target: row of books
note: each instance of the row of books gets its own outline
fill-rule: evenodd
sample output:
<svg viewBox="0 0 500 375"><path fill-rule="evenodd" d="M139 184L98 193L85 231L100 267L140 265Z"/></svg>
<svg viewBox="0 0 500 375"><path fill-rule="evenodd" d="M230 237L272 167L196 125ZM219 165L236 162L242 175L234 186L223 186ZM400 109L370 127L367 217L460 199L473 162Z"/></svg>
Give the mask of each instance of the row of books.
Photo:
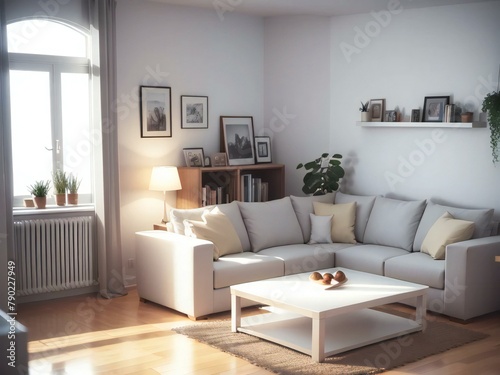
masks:
<svg viewBox="0 0 500 375"><path fill-rule="evenodd" d="M212 205L225 203L229 203L230 201L229 195L227 193L225 188L220 186L216 187L212 187L209 185L205 185L202 189L202 206L208 206Z"/></svg>
<svg viewBox="0 0 500 375"><path fill-rule="evenodd" d="M241 177L241 195L242 201L247 202L263 202L268 201L268 195L269 187L268 182L264 182L259 178L252 178L252 174L242 174Z"/></svg>

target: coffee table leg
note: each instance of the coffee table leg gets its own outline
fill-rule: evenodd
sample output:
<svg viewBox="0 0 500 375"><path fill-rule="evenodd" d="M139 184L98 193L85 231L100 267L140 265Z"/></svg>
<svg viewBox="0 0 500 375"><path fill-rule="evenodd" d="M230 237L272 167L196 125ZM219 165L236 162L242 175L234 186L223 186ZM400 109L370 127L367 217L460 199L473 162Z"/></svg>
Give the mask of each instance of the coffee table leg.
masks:
<svg viewBox="0 0 500 375"><path fill-rule="evenodd" d="M237 332L238 327L242 326L241 325L241 298L233 294L231 296L231 331L233 332Z"/></svg>
<svg viewBox="0 0 500 375"><path fill-rule="evenodd" d="M416 306L416 314L415 321L424 328L424 321L426 318L426 296L425 294L417 297Z"/></svg>
<svg viewBox="0 0 500 375"><path fill-rule="evenodd" d="M325 358L325 326L326 324L324 319L312 319L312 353L311 355L313 360L317 362L323 362Z"/></svg>

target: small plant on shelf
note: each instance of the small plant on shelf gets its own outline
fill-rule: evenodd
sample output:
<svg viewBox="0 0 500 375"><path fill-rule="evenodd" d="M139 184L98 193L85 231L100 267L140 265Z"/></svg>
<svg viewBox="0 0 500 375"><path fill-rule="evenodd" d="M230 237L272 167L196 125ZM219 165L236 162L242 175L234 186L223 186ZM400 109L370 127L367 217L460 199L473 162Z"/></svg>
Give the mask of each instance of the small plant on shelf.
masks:
<svg viewBox="0 0 500 375"><path fill-rule="evenodd" d="M324 153L318 158L304 164L302 163L298 164L297 169L305 168L307 172L303 179L304 184L302 191L306 194L319 195L323 195L330 192L337 191L339 187L339 182L342 177L344 177L345 172L341 165L342 154L335 154L330 157L328 153Z"/></svg>
<svg viewBox="0 0 500 375"><path fill-rule="evenodd" d="M361 121L364 122L370 121L369 103L368 101L365 103L364 104L361 100L361 106L359 109L361 113Z"/></svg>
<svg viewBox="0 0 500 375"><path fill-rule="evenodd" d="M30 194L34 196L34 202L36 207L39 208L45 208L46 206L46 198L48 193L50 189L50 181L48 181L40 180L29 186L28 187Z"/></svg>
<svg viewBox="0 0 500 375"><path fill-rule="evenodd" d="M67 177L65 172L61 170L57 170L52 173L56 203L59 206L64 206L66 203L66 191L68 182Z"/></svg>
<svg viewBox="0 0 500 375"><path fill-rule="evenodd" d="M80 186L81 182L81 179L78 179L74 174L70 173L67 180L67 186L68 192L67 196L68 200L68 204L72 204L74 205L78 204L78 190Z"/></svg>
<svg viewBox="0 0 500 375"><path fill-rule="evenodd" d="M368 112L369 106L369 102L363 103L361 100L361 107L358 109L362 112Z"/></svg>

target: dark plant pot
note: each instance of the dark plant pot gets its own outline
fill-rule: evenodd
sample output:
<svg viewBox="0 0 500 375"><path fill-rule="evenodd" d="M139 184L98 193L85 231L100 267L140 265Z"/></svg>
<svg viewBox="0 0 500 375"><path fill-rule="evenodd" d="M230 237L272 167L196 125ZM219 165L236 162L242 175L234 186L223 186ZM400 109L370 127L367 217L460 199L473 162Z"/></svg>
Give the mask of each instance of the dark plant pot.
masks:
<svg viewBox="0 0 500 375"><path fill-rule="evenodd" d="M36 208L40 209L44 209L46 206L46 202L47 198L45 197L35 197L33 198Z"/></svg>

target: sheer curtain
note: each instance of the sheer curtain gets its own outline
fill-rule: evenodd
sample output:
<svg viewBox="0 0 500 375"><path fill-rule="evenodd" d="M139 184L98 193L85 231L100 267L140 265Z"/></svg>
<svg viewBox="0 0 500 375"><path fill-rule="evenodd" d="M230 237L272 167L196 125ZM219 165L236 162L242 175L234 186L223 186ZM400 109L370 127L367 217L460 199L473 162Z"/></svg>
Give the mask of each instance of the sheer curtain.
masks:
<svg viewBox="0 0 500 375"><path fill-rule="evenodd" d="M95 179L98 259L99 263L99 276L100 292L103 297L110 298L127 294L124 286L123 277L120 226L120 208L117 119L113 106L116 101L116 55L115 18L116 0L89 0L90 8L91 30L93 50L93 68L95 101L94 108L101 108L95 111L94 123L96 128L100 128L101 142L95 142L94 146L95 160Z"/></svg>
<svg viewBox="0 0 500 375"><path fill-rule="evenodd" d="M7 310L7 261L13 258L13 241L12 237L13 233L12 206L12 178L11 147L10 120L9 83L9 75L8 58L6 34L6 27L4 2L0 0L0 268L0 276L2 281L0 291L0 309Z"/></svg>

